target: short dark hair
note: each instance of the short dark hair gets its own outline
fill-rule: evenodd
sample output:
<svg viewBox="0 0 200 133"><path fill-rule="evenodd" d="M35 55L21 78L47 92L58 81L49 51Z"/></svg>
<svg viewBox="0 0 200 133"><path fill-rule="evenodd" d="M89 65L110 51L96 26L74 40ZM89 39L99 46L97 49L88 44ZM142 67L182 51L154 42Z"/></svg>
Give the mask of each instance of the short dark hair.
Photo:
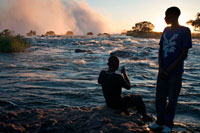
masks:
<svg viewBox="0 0 200 133"><path fill-rule="evenodd" d="M165 13L166 16L170 14L172 14L176 16L177 17L179 17L181 13L180 9L177 7L173 6L173 7L168 8Z"/></svg>
<svg viewBox="0 0 200 133"><path fill-rule="evenodd" d="M108 60L108 65L112 67L118 67L119 66L119 62L120 62L118 57L114 55L111 55Z"/></svg>

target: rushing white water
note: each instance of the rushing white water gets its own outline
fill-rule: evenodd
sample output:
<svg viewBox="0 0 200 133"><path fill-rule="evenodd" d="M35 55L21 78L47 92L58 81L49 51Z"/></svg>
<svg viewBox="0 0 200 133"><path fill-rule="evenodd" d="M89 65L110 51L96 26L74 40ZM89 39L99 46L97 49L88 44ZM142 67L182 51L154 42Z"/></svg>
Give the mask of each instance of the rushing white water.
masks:
<svg viewBox="0 0 200 133"><path fill-rule="evenodd" d="M107 68L107 60L111 52L117 52L118 56L120 57L121 65L125 65L131 81L132 87L131 91L123 90L125 94L134 92L141 94L147 107L148 112L155 114L154 99L155 101L155 89L158 66L157 61L158 44L159 40L155 39L144 39L129 37L118 36L106 37L87 37L82 36L71 38L59 37L34 37L29 39L32 44L31 48L25 53L7 54L0 53L0 101L10 101L22 108L58 108L69 105L74 106L87 106L89 107L104 106L105 104L101 89L101 87L97 83L97 79L100 71ZM185 62L185 72L183 76L183 85L178 104L177 115L174 121L179 125L186 125L187 128L198 129L200 125L199 121L200 117L200 103L199 105L200 95L199 83L200 75L200 52L200 40L193 40L193 47L189 52L188 58ZM82 51L76 54L75 50Z"/></svg>

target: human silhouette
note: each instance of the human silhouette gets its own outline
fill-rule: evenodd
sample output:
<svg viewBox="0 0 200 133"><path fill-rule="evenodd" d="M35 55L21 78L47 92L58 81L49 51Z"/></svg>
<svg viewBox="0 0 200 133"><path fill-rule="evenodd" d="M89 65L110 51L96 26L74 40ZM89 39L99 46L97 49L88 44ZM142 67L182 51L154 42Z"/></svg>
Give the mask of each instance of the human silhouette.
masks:
<svg viewBox="0 0 200 133"><path fill-rule="evenodd" d="M121 74L117 74L116 71L118 70L120 63L120 62L117 56L112 55L108 60L107 66L108 64L108 69L107 71L103 70L101 71L98 79L98 83L101 84L106 104L109 108L121 110L121 112L123 112L127 115L129 115L128 108L132 107L136 107L137 110L139 114L140 114L143 116L142 120L144 121L148 121L152 118L146 113L146 108L141 96L138 94L134 94L123 96L122 93L122 87L128 90L132 89L131 88L131 85L128 76L127 76L125 67L122 67Z"/></svg>
<svg viewBox="0 0 200 133"><path fill-rule="evenodd" d="M174 122L173 122L179 94L181 90L182 84L182 75L184 71L184 61L186 58L188 54L188 49L192 47L191 34L191 32L189 28L179 25L179 23L178 19L181 13L180 9L177 7L171 7L166 10L165 15L165 19L166 23L171 26L165 28L162 35L159 45L160 45L159 52L159 70L157 79L156 96L155 104L157 116L157 120L153 123L149 125L149 128L153 130L157 129L161 129L164 132L171 132L174 126Z"/></svg>

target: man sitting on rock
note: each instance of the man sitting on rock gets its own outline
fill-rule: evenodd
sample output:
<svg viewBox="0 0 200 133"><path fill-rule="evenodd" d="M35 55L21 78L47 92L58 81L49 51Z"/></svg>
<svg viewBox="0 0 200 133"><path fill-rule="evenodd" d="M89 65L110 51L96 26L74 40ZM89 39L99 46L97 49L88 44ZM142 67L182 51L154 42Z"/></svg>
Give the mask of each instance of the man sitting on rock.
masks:
<svg viewBox="0 0 200 133"><path fill-rule="evenodd" d="M117 56L112 55L108 60L107 66L108 64L108 70L106 71L102 70L100 73L98 80L98 83L101 84L105 100L108 107L114 109L118 109L125 113L127 115L129 115L128 108L132 107L136 107L137 110L139 114L140 114L143 116L142 120L145 121L146 121L151 118L146 114L146 108L141 96L137 94L138 95L130 95L122 96L122 87L128 90L132 89L131 88L131 85L128 76L127 76L125 67L122 67L121 72L121 74L118 74L114 72L119 69L120 62Z"/></svg>

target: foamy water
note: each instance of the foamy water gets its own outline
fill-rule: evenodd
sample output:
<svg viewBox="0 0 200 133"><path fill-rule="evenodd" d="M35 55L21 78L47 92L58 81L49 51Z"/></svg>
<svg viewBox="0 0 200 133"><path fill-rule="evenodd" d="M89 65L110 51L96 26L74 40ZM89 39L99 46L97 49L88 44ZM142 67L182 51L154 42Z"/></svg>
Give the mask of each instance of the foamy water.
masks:
<svg viewBox="0 0 200 133"><path fill-rule="evenodd" d="M70 105L73 106L85 106L89 107L104 106L105 104L100 85L97 84L97 79L100 71L107 68L107 60L111 52L119 51L117 52L120 57L121 65L125 65L132 84L132 90L123 90L124 94L133 92L141 94L149 112L155 114L154 99L155 101L155 89L158 67L157 63L158 45L159 39L144 39L129 37L117 36L113 36L109 38L105 37L83 37L67 38L59 37L55 38L51 37L35 37L28 39L32 42L32 46L26 53L6 54L0 53L0 100L14 102L19 108L59 108ZM183 85L178 105L177 114L175 120L176 124L181 126L193 129L198 129L200 126L200 103L199 105L200 95L199 83L200 75L200 61L199 57L200 45L200 40L193 40L193 48L190 49L188 58L185 62L185 72L183 76ZM85 50L85 52L76 53L75 49Z"/></svg>

